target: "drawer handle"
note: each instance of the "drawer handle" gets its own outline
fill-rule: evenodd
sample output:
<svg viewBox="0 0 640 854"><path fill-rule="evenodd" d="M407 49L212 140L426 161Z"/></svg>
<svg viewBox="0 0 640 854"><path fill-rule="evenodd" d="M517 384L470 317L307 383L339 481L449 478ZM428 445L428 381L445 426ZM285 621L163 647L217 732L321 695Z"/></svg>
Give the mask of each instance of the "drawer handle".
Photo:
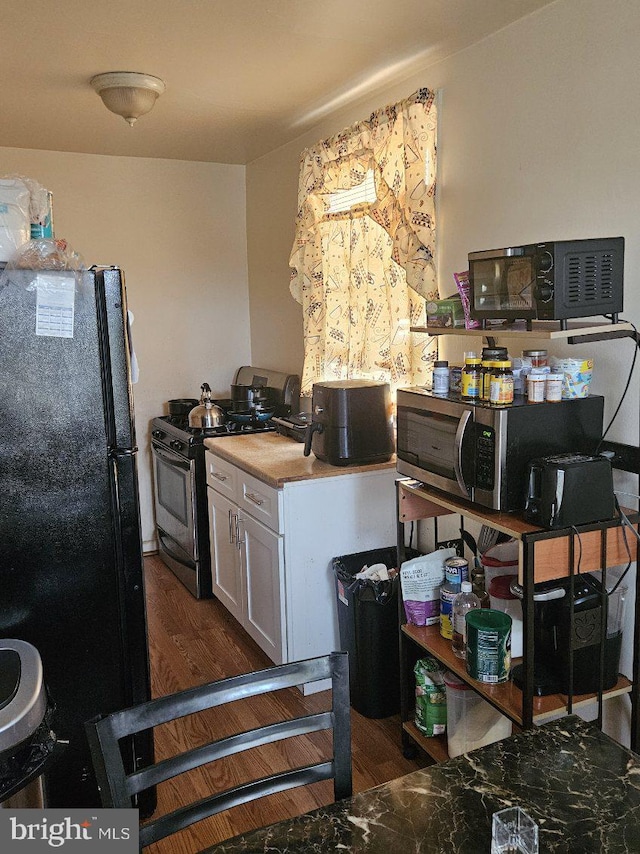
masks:
<svg viewBox="0 0 640 854"><path fill-rule="evenodd" d="M218 480L222 482L226 482L228 479L228 475L218 472L212 472L212 476Z"/></svg>
<svg viewBox="0 0 640 854"><path fill-rule="evenodd" d="M247 492L245 496L248 500L252 502L258 506L262 506L264 504L264 500L256 496L255 494Z"/></svg>

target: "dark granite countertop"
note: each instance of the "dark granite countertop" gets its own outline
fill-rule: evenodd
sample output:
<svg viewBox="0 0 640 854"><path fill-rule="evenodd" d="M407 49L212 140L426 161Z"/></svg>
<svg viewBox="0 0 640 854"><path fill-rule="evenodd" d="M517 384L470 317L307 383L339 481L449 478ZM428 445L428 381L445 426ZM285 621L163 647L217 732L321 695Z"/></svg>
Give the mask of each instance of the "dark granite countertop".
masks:
<svg viewBox="0 0 640 854"><path fill-rule="evenodd" d="M575 716L568 716L440 764L415 772L345 800L292 819L236 837L209 849L213 854L248 854L252 852L320 854L326 852L360 852L366 854L489 854L493 812L518 804L539 824L540 852L599 852L640 852L640 756L620 746L590 723Z"/></svg>

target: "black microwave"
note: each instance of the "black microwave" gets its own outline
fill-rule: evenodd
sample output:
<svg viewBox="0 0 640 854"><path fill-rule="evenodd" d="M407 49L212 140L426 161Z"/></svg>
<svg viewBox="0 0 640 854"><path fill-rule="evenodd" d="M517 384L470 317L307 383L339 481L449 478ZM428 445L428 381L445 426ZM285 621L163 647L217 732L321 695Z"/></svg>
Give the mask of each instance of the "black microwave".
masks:
<svg viewBox="0 0 640 854"><path fill-rule="evenodd" d="M623 308L624 237L547 242L469 253L470 315L477 320L503 319L508 321L523 320L561 320L600 315L611 315L614 322Z"/></svg>
<svg viewBox="0 0 640 854"><path fill-rule="evenodd" d="M487 402L466 402L457 395L435 395L420 386L397 390L397 471L456 497L462 497L484 507L507 512L524 509L528 483L528 463L538 457L571 452L591 454L595 452L603 430L604 399L601 395L553 402L528 403L526 398L518 396L512 405L502 408L491 407Z"/></svg>

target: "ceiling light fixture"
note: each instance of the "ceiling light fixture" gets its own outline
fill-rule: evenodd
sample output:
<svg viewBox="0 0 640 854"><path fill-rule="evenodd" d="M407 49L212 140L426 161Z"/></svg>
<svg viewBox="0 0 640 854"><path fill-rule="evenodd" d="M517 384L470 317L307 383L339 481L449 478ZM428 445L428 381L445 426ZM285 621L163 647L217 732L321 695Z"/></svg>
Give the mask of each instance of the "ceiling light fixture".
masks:
<svg viewBox="0 0 640 854"><path fill-rule="evenodd" d="M164 81L157 77L142 73L134 72L108 72L93 76L89 82L93 88L100 96L107 109L123 118L132 127L137 119L151 110L156 100L166 89Z"/></svg>

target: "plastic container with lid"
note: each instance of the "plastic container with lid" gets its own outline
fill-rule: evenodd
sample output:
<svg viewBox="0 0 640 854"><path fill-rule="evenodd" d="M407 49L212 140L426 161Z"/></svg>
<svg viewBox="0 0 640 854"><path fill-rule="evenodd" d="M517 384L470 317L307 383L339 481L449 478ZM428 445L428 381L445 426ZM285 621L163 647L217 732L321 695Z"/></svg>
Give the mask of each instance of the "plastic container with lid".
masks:
<svg viewBox="0 0 640 854"><path fill-rule="evenodd" d="M536 403L543 402L545 398L546 382L546 374L542 373L533 373L533 371L527 375L527 387L528 403Z"/></svg>
<svg viewBox="0 0 640 854"><path fill-rule="evenodd" d="M511 721L502 715L468 685L448 670L444 675L447 703L447 736L449 757L453 758L467 752L510 736L512 729Z"/></svg>
<svg viewBox="0 0 640 854"><path fill-rule="evenodd" d="M448 361L441 360L434 363L433 374L433 381L432 390L434 394L449 394L450 375Z"/></svg>
<svg viewBox="0 0 640 854"><path fill-rule="evenodd" d="M491 375L489 399L490 404L496 406L503 406L513 403L514 393L514 381L510 360L494 361Z"/></svg>
<svg viewBox="0 0 640 854"><path fill-rule="evenodd" d="M562 400L563 382L564 377L562 373L552 373L546 374L545 391L545 399L549 402L559 402Z"/></svg>
<svg viewBox="0 0 640 854"><path fill-rule="evenodd" d="M481 394L482 376L481 359L470 353L465 358L465 365L462 372L461 383L461 397L465 399L472 399L476 400L480 399Z"/></svg>
<svg viewBox="0 0 640 854"><path fill-rule="evenodd" d="M508 352L506 347L483 347L481 359L482 383L480 396L482 400L489 400L491 375L495 361L508 360Z"/></svg>
<svg viewBox="0 0 640 854"><path fill-rule="evenodd" d="M486 588L488 593L491 582L496 576L503 575L512 575L517 574L518 570L519 552L518 540L509 540L509 541L493 545L481 555L481 563L484 570L486 583Z"/></svg>
<svg viewBox="0 0 640 854"><path fill-rule="evenodd" d="M494 577L491 581L489 588L490 607L495 610L499 610L510 615L512 619L511 654L513 658L521 657L523 653L523 622L521 601L510 589L511 583L517 580L517 575L509 574Z"/></svg>
<svg viewBox="0 0 640 854"><path fill-rule="evenodd" d="M532 367L543 367L548 365L548 355L546 350L522 350L522 357L531 360Z"/></svg>
<svg viewBox="0 0 640 854"><path fill-rule="evenodd" d="M481 378L480 399L489 401L491 377L495 363L493 360L488 360L483 358L481 362Z"/></svg>

